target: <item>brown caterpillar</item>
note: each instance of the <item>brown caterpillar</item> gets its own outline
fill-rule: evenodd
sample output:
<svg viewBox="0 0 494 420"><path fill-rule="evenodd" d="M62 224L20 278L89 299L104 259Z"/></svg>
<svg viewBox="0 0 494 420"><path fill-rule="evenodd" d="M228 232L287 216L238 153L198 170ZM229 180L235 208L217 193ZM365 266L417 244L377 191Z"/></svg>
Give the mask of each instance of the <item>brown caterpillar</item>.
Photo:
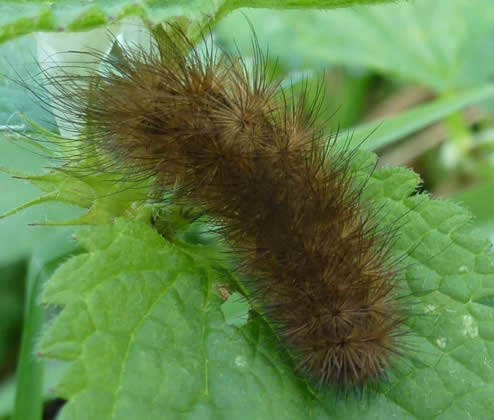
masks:
<svg viewBox="0 0 494 420"><path fill-rule="evenodd" d="M351 151L336 146L336 137L325 139L319 126L317 102L309 103L305 89L294 99L267 76L266 57L256 49L254 70L250 71L242 59L226 54L221 56L210 46L201 52L177 26L170 26L157 39L156 47L151 50L123 49L119 57L105 57L99 53L90 53L104 62L105 69L81 76L61 75L47 77L52 92L52 110L66 116L65 127L84 131L83 139L89 150L104 150L110 157L108 163L123 168L133 177L152 177L159 192L178 188L176 200L199 207L216 221L229 244L240 254L252 279L249 285L250 299L263 313L295 360L298 371L317 382L345 390L364 387L382 380L396 355L401 355L403 327L407 312L396 294L397 265L391 256L392 233L378 228L375 221L377 211L360 196L363 186L356 182L350 169Z"/></svg>

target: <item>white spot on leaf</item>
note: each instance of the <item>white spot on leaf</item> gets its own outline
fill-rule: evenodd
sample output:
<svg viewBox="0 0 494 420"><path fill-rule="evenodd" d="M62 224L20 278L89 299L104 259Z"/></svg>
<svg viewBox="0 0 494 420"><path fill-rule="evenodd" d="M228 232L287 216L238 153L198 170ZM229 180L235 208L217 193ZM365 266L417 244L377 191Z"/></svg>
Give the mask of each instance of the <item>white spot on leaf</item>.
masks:
<svg viewBox="0 0 494 420"><path fill-rule="evenodd" d="M432 304L427 304L429 305L426 305L424 309L424 313L431 313L435 311L437 307L436 306Z"/></svg>
<svg viewBox="0 0 494 420"><path fill-rule="evenodd" d="M438 338L436 341L436 343L439 347L443 349L446 348L447 339L443 337L442 338Z"/></svg>
<svg viewBox="0 0 494 420"><path fill-rule="evenodd" d="M238 355L237 355L235 359L235 365L240 368L243 368L247 366L247 361L244 356Z"/></svg>
<svg viewBox="0 0 494 420"><path fill-rule="evenodd" d="M462 333L467 336L474 338L478 336L478 327L475 323L473 317L470 315L465 315L462 317L463 323L463 328Z"/></svg>

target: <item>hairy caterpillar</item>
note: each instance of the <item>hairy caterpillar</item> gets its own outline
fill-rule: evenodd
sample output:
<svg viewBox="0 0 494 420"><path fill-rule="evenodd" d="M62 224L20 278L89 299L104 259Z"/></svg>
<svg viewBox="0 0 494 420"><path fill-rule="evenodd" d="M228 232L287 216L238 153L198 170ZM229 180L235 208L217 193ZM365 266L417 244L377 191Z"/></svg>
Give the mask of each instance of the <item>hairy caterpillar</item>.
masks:
<svg viewBox="0 0 494 420"><path fill-rule="evenodd" d="M399 355L406 311L396 295L397 266L391 255L392 232L383 232L376 224L376 210L361 198L362 185L357 184L349 168L352 152L335 147L337 138L325 139L318 124L317 103L309 104L305 90L294 99L283 92L267 75L265 56L256 50L256 65L252 72L242 59L227 55L219 56L213 48L201 53L178 27L170 26L169 32L158 35L156 47L150 51L123 49L118 56L108 57L93 52L95 59L102 59L105 69L84 75L47 75L47 83L53 92L52 107L57 114L67 116L61 121L65 128L82 132L87 154L101 149L109 156L108 165L124 168L131 178L152 178L157 191L176 190L175 200L196 206L216 220L225 238L242 257L253 280L249 283L250 298L274 327L296 362L298 371L317 382L346 390L374 383L385 377L395 355Z"/></svg>

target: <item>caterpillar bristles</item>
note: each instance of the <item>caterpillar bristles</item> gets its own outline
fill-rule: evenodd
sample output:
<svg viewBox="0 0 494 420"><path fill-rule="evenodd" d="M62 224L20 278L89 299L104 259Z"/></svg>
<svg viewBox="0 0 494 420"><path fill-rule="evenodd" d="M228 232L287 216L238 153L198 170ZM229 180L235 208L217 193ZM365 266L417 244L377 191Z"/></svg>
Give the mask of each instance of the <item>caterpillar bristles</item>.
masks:
<svg viewBox="0 0 494 420"><path fill-rule="evenodd" d="M358 183L350 167L353 151L337 145L337 137L325 138L319 123L318 101L310 102L305 88L299 96L281 89L267 74L266 57L256 45L253 70L240 58L227 54L219 55L209 42L205 50L199 50L178 26L169 25L150 51L124 47L119 58L93 53L96 61L103 60L104 70L80 76L46 74L47 83L54 92L52 106L56 113L65 115L66 128L83 132L81 154L102 150L108 155L106 169L117 166L133 177L153 178L157 190L163 192L180 187L176 200L204 211L221 229L223 236L240 257L251 280L247 284L249 299L274 328L300 373L315 382L341 390L362 389L385 379L395 357L401 354L403 347L404 322L408 313L397 294L398 263L391 256L393 232L377 226L377 209L361 197L365 183Z"/></svg>

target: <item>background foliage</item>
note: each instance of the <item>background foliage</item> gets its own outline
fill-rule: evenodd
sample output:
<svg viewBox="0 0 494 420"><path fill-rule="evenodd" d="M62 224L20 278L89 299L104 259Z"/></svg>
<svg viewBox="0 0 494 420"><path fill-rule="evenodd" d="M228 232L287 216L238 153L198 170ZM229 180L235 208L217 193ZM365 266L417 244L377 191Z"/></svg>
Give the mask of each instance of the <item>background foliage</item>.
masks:
<svg viewBox="0 0 494 420"><path fill-rule="evenodd" d="M0 220L0 290L0 372L4 381L0 393L0 417L11 415L16 384L13 374L18 354L16 418L36 418L43 403L48 413L55 395L68 400L58 418L133 419L137 418L238 419L362 418L439 419L488 418L493 409L493 333L494 259L485 238L494 236L492 145L493 140L491 103L494 93L490 80L494 66L490 44L494 34L494 8L488 0L473 8L468 0L398 2L387 5L322 11L242 10L228 14L237 6L262 4L197 0L185 6L149 2L101 1L89 6L62 0L50 6L36 2L0 2L0 74L0 164L6 172L0 175L3 195L0 212L7 212L31 199L41 204ZM406 288L415 294L417 316L410 319L410 342L417 351L392 371L390 381L361 400L343 401L329 391L314 389L294 375L288 357L278 348L268 325L253 312L243 304L225 306L221 288L241 288L241 282L221 252L221 243L201 233L201 224L190 226L180 240L167 241L149 224L152 211L134 194L108 184L103 174L82 180L48 167L47 151L27 143L6 127L26 124L16 113L21 112L49 128L55 121L31 97L8 78L36 73L35 59L60 51L93 47L105 50L112 48L103 28L89 33L66 33L112 23L111 30L127 41L136 41L136 22L122 24L119 20L132 15L156 22L168 19L213 24L216 42L225 49L238 49L246 58L250 55L251 23L262 46L269 46L274 74L297 87L303 77L315 84L324 74L328 115L338 109L328 127L328 133L339 127L352 133L355 144L369 136L363 147L378 153L382 167L372 175L366 194L384 208L383 225L403 216L405 224L395 249L397 256L412 249L405 274ZM374 164L374 155L362 149L354 163L356 173L363 178ZM413 194L420 178L410 170L386 167L391 164L406 165L421 173L424 188L442 201ZM167 229L177 229L176 209L164 208L163 222ZM60 312L39 306L39 291L46 280L42 302L65 308ZM31 226L27 223L57 221L85 226ZM17 37L40 29L65 31L60 34ZM306 6L342 6L347 2L327 1ZM24 181L11 177L28 173L42 174ZM24 317L24 335L20 346L20 324ZM477 216L473 221L466 208Z"/></svg>

